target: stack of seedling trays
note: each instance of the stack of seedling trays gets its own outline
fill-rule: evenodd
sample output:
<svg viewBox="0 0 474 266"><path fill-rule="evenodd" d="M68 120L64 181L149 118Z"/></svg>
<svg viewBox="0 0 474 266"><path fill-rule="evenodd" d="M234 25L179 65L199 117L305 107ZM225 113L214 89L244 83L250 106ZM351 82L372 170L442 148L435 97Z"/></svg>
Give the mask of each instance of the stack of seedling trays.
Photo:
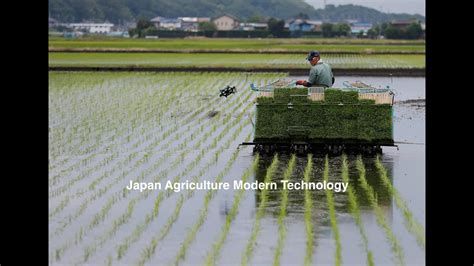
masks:
<svg viewBox="0 0 474 266"><path fill-rule="evenodd" d="M271 96L261 96L257 98L255 135L254 142L263 143L292 143L298 141L303 141L308 143L345 144L393 145L393 130L392 109L393 95L389 89L359 88L349 88L339 89L314 87L310 88L275 88L274 88Z"/></svg>

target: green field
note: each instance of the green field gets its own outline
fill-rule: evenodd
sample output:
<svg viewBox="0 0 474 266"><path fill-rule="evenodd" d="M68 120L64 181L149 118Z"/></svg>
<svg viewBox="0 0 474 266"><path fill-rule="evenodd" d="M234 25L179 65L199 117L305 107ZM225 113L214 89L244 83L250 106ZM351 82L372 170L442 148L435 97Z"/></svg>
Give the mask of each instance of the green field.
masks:
<svg viewBox="0 0 474 266"><path fill-rule="evenodd" d="M322 52L350 52L373 53L394 53L398 52L403 53L425 53L425 42L422 40L413 41L391 40L341 39L234 39L132 39L126 39L102 38L94 39L90 38L67 40L55 37L49 39L49 49L133 49L156 50L204 51L208 50L215 51L290 51L298 51L305 52L316 49Z"/></svg>
<svg viewBox="0 0 474 266"><path fill-rule="evenodd" d="M211 67L215 68L224 67L267 68L309 69L310 65L305 59L305 54L298 55L296 54L210 54L160 53L156 54L150 53L49 53L49 66L83 66L106 67ZM425 55L364 55L350 54L332 55L321 55L322 59L331 65L333 69L340 68L370 68L425 68Z"/></svg>

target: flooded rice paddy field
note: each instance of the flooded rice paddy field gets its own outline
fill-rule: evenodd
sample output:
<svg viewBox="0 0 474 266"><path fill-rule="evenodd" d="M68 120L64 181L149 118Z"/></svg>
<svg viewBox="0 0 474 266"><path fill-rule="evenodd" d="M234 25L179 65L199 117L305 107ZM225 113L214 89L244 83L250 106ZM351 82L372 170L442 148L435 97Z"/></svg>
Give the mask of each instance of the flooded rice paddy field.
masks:
<svg viewBox="0 0 474 266"><path fill-rule="evenodd" d="M201 73L97 73L49 72L49 259L51 265L109 264L114 265L213 265L232 264L266 265L275 263L285 265L361 264L392 265L403 264L424 265L425 185L424 120L424 78L403 78L337 77L336 88L345 80L360 80L373 84L388 85L396 92L394 110L394 139L398 141L416 144L399 144L399 150L388 146L380 158L351 156L325 157L320 155L297 157L285 154L257 156L249 146L237 149L238 143L252 140L253 128L249 118L253 116L255 94L249 90L249 84L264 85L284 76L280 74ZM203 190L174 192L163 190L146 190L142 192L125 188L132 181L151 182L218 181L223 182L265 180L275 181L286 179L297 182L303 179L315 182L326 180L335 182L348 179L350 190L343 192L296 190ZM227 98L219 97L219 90L227 85L235 85L239 91Z"/></svg>

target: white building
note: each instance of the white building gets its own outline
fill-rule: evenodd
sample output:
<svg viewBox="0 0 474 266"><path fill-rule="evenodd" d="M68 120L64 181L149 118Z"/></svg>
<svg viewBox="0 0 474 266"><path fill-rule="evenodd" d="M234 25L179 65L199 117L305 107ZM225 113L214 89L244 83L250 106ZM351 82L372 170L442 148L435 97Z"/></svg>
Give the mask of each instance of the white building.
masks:
<svg viewBox="0 0 474 266"><path fill-rule="evenodd" d="M371 29L373 25L370 23L354 23L350 25L351 29L351 33L354 35L363 34L361 35L366 36L368 31Z"/></svg>
<svg viewBox="0 0 474 266"><path fill-rule="evenodd" d="M202 22L209 22L212 20L208 17L178 17L178 18L181 22L181 29L187 31L197 32L199 29L199 23Z"/></svg>
<svg viewBox="0 0 474 266"><path fill-rule="evenodd" d="M158 16L150 20L155 26L155 28L163 30L180 30L182 26L181 24L181 20L179 19L167 18Z"/></svg>
<svg viewBox="0 0 474 266"><path fill-rule="evenodd" d="M81 31L85 30L86 32L93 33L105 34L111 32L111 28L115 25L114 24L108 23L72 23L68 25L76 31Z"/></svg>
<svg viewBox="0 0 474 266"><path fill-rule="evenodd" d="M268 27L267 23L240 23L240 29L242 30L249 31L260 30L264 30L268 28Z"/></svg>
<svg viewBox="0 0 474 266"><path fill-rule="evenodd" d="M156 17L155 17L149 21L152 22L154 24L155 28L159 29L160 28L160 24L161 20L163 17L158 16Z"/></svg>

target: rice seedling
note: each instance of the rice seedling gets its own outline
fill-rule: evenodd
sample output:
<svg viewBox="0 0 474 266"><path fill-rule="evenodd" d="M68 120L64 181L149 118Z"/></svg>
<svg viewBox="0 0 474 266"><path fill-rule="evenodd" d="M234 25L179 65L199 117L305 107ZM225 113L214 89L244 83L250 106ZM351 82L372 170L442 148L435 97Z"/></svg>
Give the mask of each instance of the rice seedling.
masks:
<svg viewBox="0 0 474 266"><path fill-rule="evenodd" d="M305 209L304 214L306 233L307 238L306 243L306 251L304 261L304 265L310 265L312 262L314 243L314 231L312 222L312 218L313 202L311 197L311 193L307 188L304 193L305 205L304 203ZM312 174L312 161L313 155L308 153L307 159L308 161L304 173L304 182L310 182L310 178Z"/></svg>
<svg viewBox="0 0 474 266"><path fill-rule="evenodd" d="M365 168L362 159L361 155L358 155L356 162L356 166L358 170L359 174L359 181L364 191L366 196L375 212L377 222L385 232L388 241L390 242L392 250L395 255L397 260L397 264L404 265L404 258L403 249L399 241L394 234L385 218L385 217L377 202L377 198L373 189L367 182L365 175Z"/></svg>
<svg viewBox="0 0 474 266"><path fill-rule="evenodd" d="M210 252L206 258L206 265L215 265L220 250L226 238L231 226L232 220L236 217L239 206L240 201L246 191L242 189L235 192L234 197L234 202L229 213L226 217L226 220L221 230L221 234L219 236L218 240L214 243L212 247L212 251ZM242 177L242 182L247 182L248 178L258 165L259 156L258 153L251 168L247 169L247 170Z"/></svg>
<svg viewBox="0 0 474 266"><path fill-rule="evenodd" d="M361 237L362 237L364 248L367 253L367 266L374 266L373 255L372 251L369 248L368 243L368 239L363 225L359 207L357 201L357 197L353 187L350 183L349 178L349 173L347 161L347 157L344 153L342 156L342 174L341 172L343 182L345 182L349 184L347 192L348 192L348 196L349 208L351 213L355 220L357 226L358 226Z"/></svg>
<svg viewBox="0 0 474 266"><path fill-rule="evenodd" d="M381 162L379 156L377 156L375 161L375 165L378 171L379 171L379 175L384 185L387 189L390 195L393 196L397 207L400 209L403 214L405 221L405 226L409 232L415 235L418 245L424 249L425 247L425 231L423 226L418 222L414 218L412 213L409 209L405 201L401 197L397 190L393 186L390 181L388 177L387 171Z"/></svg>
<svg viewBox="0 0 474 266"><path fill-rule="evenodd" d="M256 215L256 217L252 232L245 249L242 255L241 262L242 265L247 265L248 262L253 252L253 248L256 242L257 238L260 228L260 221L264 214L266 206L268 199L268 190L265 189L261 191L260 202ZM264 183L270 183L273 175L275 171L278 164L278 154L275 154L271 164L268 169L264 179Z"/></svg>
<svg viewBox="0 0 474 266"><path fill-rule="evenodd" d="M161 230L158 236L152 238L151 242L148 246L143 249L142 254L137 264L140 265L144 265L146 261L150 260L150 259L153 255L156 249L156 247L159 241L163 239L169 232L171 228L171 227L178 217L180 211L183 204L184 198L183 194L181 194L179 198L174 211L167 221L167 222Z"/></svg>
<svg viewBox="0 0 474 266"><path fill-rule="evenodd" d="M286 234L286 229L284 224L284 220L287 214L288 196L288 190L289 189L285 188L281 190L282 198L280 208L280 212L278 218L278 226L279 236L274 258L273 265L276 266L280 265L280 260L281 254L283 247ZM287 181L293 172L295 167L296 159L296 155L294 154L292 155L282 179L283 181Z"/></svg>
<svg viewBox="0 0 474 266"><path fill-rule="evenodd" d="M341 254L341 246L339 230L337 224L336 212L335 208L333 195L332 190L327 189L326 191L325 189L327 201L329 209L330 221L332 230L334 234L334 238L336 243L335 258L335 265L341 265L342 261ZM328 155L325 156L325 161L323 175L323 180L327 182L329 181L329 170Z"/></svg>

